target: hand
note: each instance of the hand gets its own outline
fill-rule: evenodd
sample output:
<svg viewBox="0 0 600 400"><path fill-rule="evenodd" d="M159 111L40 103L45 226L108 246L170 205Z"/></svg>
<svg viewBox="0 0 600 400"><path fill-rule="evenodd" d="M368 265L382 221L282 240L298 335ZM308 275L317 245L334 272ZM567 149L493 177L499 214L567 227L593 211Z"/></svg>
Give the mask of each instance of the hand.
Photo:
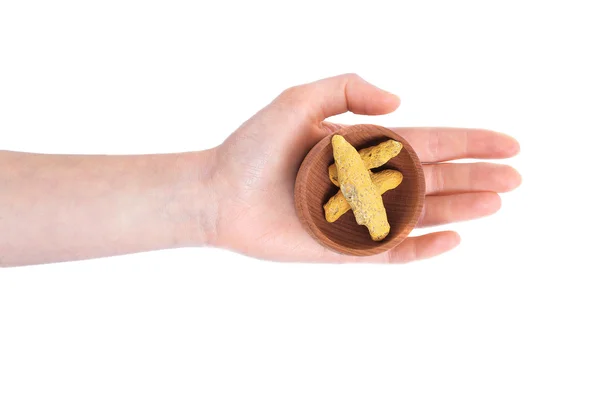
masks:
<svg viewBox="0 0 600 400"><path fill-rule="evenodd" d="M338 129L339 125L323 121L328 117L350 111L357 114L372 115L386 114L395 110L401 101L395 96L375 87L353 74L335 77L291 88L285 91L270 104L245 123L220 146L215 151L216 166L213 178L219 207L216 225L215 244L255 257L280 261L401 263L436 256L457 246L461 240L456 232L444 231L408 238L395 248L385 253L369 257L357 257L341 255L322 246L305 231L296 214L294 203L294 185L296 174L305 155L321 139ZM518 141L506 135L486 130L447 128L391 128L409 141L424 163L434 163L424 165L427 193L424 209L419 226L426 227L482 217L496 212L500 207L500 198L497 193L513 190L521 183L520 175L510 166L487 163L452 164L439 162L464 158L504 158L516 155L519 151Z"/></svg>

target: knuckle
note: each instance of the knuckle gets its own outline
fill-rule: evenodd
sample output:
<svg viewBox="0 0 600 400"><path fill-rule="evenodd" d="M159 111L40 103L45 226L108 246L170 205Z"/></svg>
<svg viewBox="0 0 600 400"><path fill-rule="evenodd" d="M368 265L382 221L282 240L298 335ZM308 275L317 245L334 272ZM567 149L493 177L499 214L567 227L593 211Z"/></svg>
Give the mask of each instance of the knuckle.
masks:
<svg viewBox="0 0 600 400"><path fill-rule="evenodd" d="M362 80L362 79L357 73L351 72L352 73L347 73L342 75L342 77L348 80Z"/></svg>
<svg viewBox="0 0 600 400"><path fill-rule="evenodd" d="M312 108L310 103L311 99L310 88L305 85L294 86L287 89L282 92L275 101L275 105L280 108L286 110L293 110L299 116L305 116L307 112Z"/></svg>
<svg viewBox="0 0 600 400"><path fill-rule="evenodd" d="M438 164L434 164L427 168L428 174L426 182L429 186L428 190L433 193L441 192L444 188L445 182L444 175L443 166Z"/></svg>
<svg viewBox="0 0 600 400"><path fill-rule="evenodd" d="M428 143L428 148L430 155L431 159L436 160L439 158L440 152L440 132L434 129L429 132Z"/></svg>
<svg viewBox="0 0 600 400"><path fill-rule="evenodd" d="M283 102L296 104L302 102L307 92L306 88L303 86L293 86L286 89L279 95L279 100Z"/></svg>

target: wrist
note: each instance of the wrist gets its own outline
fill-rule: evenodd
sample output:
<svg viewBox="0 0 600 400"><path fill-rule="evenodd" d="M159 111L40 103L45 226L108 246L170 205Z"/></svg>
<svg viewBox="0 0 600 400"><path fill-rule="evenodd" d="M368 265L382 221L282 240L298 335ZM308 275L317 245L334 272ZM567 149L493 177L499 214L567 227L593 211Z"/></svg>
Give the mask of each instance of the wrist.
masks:
<svg viewBox="0 0 600 400"><path fill-rule="evenodd" d="M178 177L174 191L177 197L178 213L181 224L178 235L178 243L180 247L213 246L217 244L217 228L219 205L214 184L215 160L215 149L178 154Z"/></svg>

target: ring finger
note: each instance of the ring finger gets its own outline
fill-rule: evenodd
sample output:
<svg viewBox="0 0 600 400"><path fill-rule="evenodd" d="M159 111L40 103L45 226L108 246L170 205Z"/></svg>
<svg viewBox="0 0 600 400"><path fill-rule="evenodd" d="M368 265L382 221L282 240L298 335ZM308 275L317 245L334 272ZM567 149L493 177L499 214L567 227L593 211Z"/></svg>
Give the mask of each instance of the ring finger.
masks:
<svg viewBox="0 0 600 400"><path fill-rule="evenodd" d="M426 184L426 194L433 195L472 192L507 192L516 188L521 182L521 177L515 169L506 165L480 162L482 163L452 163L430 164L423 166Z"/></svg>

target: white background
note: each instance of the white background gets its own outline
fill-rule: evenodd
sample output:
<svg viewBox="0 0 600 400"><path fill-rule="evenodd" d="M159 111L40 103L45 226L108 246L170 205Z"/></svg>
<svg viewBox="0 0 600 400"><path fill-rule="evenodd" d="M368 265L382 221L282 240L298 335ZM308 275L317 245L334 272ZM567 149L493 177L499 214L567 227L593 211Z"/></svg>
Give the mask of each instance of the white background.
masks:
<svg viewBox="0 0 600 400"><path fill-rule="evenodd" d="M275 264L215 249L183 249L64 264L0 270L0 399L133 399L137 398L202 399L598 399L600 395L600 277L598 255L598 200L592 194L598 182L599 91L599 25L592 1L537 2L319 1L285 2L237 1L1 1L0 6L0 148L35 152L124 154L187 151L215 146L287 86L352 71L403 98L400 110L386 117L341 116L336 121L400 126L450 126L483 127L509 133L521 141L522 153L511 162L523 174L523 186L503 197L503 209L495 216L454 226L464 239L458 249L430 261L396 266Z"/></svg>

